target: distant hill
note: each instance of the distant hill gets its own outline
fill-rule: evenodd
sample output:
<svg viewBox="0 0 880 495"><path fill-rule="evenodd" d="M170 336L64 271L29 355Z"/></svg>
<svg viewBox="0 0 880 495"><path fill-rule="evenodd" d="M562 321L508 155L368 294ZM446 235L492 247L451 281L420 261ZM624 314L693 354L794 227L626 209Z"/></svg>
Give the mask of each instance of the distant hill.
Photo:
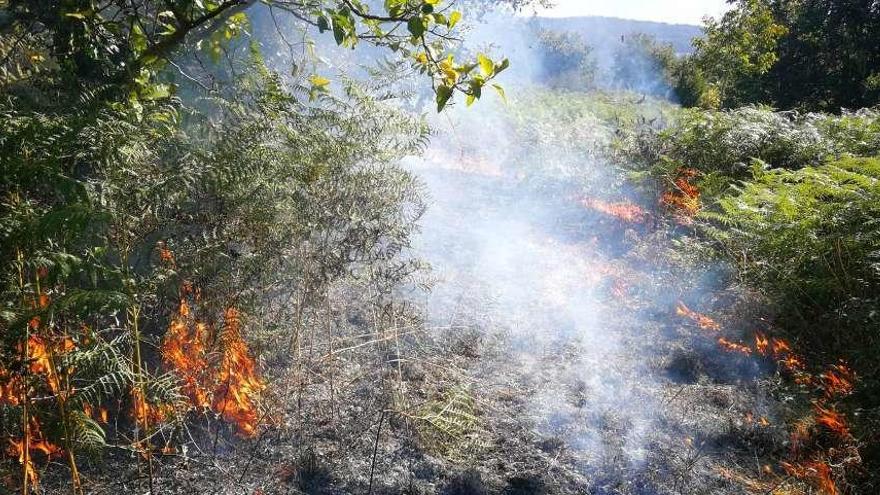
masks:
<svg viewBox="0 0 880 495"><path fill-rule="evenodd" d="M582 35L587 43L600 52L610 50L624 36L635 33L643 33L655 37L658 41L671 44L677 53L686 54L692 52L691 40L702 34L700 26L680 24L673 24L606 17L591 16L587 17L552 18L542 17L533 18L528 22L537 27L557 31L569 31L576 32Z"/></svg>

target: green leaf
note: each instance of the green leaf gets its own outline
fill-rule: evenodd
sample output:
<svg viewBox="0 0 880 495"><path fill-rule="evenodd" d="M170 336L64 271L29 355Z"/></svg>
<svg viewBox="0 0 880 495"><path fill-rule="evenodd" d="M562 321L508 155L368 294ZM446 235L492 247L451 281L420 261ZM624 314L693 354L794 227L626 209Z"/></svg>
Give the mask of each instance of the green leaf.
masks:
<svg viewBox="0 0 880 495"><path fill-rule="evenodd" d="M440 112L444 109L448 102L451 98L453 94L453 88L443 85L437 87L436 92L437 111Z"/></svg>
<svg viewBox="0 0 880 495"><path fill-rule="evenodd" d="M328 79L318 75L313 75L309 77L309 82L315 87L324 88L332 82Z"/></svg>
<svg viewBox="0 0 880 495"><path fill-rule="evenodd" d="M492 84L492 86L502 99L504 103L507 103L507 100L505 91L502 86L501 86L497 84Z"/></svg>
<svg viewBox="0 0 880 495"><path fill-rule="evenodd" d="M322 15L318 17L317 21L318 29L319 27L319 32L322 33L330 29L330 23L329 19L325 16Z"/></svg>
<svg viewBox="0 0 880 495"><path fill-rule="evenodd" d="M420 37L424 34L425 30L425 26L424 21L421 16L417 16L410 19L407 24L408 29L411 34L415 37Z"/></svg>

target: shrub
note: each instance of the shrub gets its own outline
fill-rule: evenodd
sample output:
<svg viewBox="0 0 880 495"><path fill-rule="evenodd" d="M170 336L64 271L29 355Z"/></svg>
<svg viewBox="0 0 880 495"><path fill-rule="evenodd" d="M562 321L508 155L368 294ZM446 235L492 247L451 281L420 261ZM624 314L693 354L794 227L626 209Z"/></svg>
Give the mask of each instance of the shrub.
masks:
<svg viewBox="0 0 880 495"><path fill-rule="evenodd" d="M718 210L702 214L710 222L709 232L737 262L745 278L767 289L786 307L805 315L819 315L848 306L868 307L877 302L880 288L880 158L844 158L814 167L810 166L794 171L776 168L767 170L759 162L753 167L754 179L735 187L717 202Z"/></svg>

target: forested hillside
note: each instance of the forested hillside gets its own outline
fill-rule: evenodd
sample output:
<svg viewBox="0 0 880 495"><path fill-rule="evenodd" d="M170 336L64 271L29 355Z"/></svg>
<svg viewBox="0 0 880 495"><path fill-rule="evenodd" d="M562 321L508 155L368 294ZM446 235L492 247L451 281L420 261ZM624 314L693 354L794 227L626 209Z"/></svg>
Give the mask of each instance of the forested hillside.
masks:
<svg viewBox="0 0 880 495"><path fill-rule="evenodd" d="M613 20L524 20L529 0L264 0L0 0L0 493L447 494L871 494L880 484L880 319L880 85L880 6L871 1L736 0L727 15L694 29Z"/></svg>

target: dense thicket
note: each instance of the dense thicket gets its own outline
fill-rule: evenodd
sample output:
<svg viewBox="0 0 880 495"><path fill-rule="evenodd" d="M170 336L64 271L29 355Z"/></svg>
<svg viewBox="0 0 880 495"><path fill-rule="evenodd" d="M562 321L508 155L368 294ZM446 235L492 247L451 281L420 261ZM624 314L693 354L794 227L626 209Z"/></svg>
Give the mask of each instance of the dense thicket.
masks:
<svg viewBox="0 0 880 495"><path fill-rule="evenodd" d="M880 35L880 6L872 0L814 0L804 1L782 0L738 0L730 11L717 21L710 21L704 28L704 37L695 41L695 53L672 70L679 81L678 88L681 101L688 105L735 107L742 104L763 103L779 108L839 112L842 108L855 110L880 103L880 52L876 49Z"/></svg>

